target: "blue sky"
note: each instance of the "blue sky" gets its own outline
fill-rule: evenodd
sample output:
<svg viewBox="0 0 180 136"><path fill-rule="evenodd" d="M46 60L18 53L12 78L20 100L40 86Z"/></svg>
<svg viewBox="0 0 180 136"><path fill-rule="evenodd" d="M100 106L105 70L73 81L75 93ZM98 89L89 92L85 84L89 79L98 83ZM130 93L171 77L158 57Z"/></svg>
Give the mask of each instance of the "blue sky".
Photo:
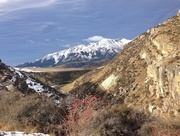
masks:
<svg viewBox="0 0 180 136"><path fill-rule="evenodd" d="M25 62L33 61L46 55L46 54L62 50L74 45L81 44L101 39L101 37L110 38L123 38L132 39L150 28L157 25L173 15L175 15L180 7L180 0L0 0L0 58L7 64L13 66Z"/></svg>

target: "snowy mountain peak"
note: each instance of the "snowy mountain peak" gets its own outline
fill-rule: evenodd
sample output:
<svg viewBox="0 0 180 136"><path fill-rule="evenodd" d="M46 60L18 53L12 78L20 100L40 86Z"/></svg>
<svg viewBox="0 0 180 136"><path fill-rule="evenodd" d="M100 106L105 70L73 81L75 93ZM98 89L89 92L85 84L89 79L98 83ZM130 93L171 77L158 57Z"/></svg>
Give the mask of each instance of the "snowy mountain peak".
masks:
<svg viewBox="0 0 180 136"><path fill-rule="evenodd" d="M102 60L110 60L122 49L123 45L124 45L130 42L131 41L124 38L120 39L112 39L104 38L98 42L89 43L85 45L82 45L84 44L74 46L68 49L67 49L57 52L49 54L40 59L39 59L32 63L25 63L17 66L20 67L30 67L34 66L43 67L53 66L60 65L68 63L77 62L101 61Z"/></svg>

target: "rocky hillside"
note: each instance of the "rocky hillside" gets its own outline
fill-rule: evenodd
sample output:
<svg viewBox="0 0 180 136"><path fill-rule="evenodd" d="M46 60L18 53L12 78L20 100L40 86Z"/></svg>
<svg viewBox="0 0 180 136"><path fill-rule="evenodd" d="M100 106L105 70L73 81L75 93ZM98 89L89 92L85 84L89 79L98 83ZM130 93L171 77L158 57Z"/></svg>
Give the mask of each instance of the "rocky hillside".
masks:
<svg viewBox="0 0 180 136"><path fill-rule="evenodd" d="M61 87L61 91L71 91L71 93L77 93L80 95L89 94L91 93L100 94L104 93L109 95L112 101L116 102L120 99L129 107L139 111L143 111L147 114L168 118L180 117L180 14L171 18L166 21L158 26L148 30L148 31L137 37L131 42L124 47L124 48L112 61L102 68L92 71L79 78L72 83L62 88Z"/></svg>
<svg viewBox="0 0 180 136"><path fill-rule="evenodd" d="M93 65L98 66L103 64L110 60L122 49L123 45L124 45L131 41L130 40L124 39L109 39L105 38L100 41L95 43L90 43L86 45L80 45L74 46L68 49L53 53L47 55L42 58L37 60L34 62L29 62L18 65L17 67L34 67L32 66L41 67L46 67L53 66L64 65L64 67L82 67L86 66L88 67Z"/></svg>
<svg viewBox="0 0 180 136"><path fill-rule="evenodd" d="M56 128L58 127L56 126L63 123L65 111L66 110L63 106L63 102L66 96L55 89L47 85L36 78L27 73L18 70L13 68L6 65L0 61L0 136L26 136L24 135L32 136L30 135L37 136L50 136L46 134L61 135L61 129ZM42 133L36 133L40 131ZM32 134L26 134L28 133L34 133Z"/></svg>
<svg viewBox="0 0 180 136"><path fill-rule="evenodd" d="M57 98L60 98L60 96L64 96L63 95L54 89L49 86L30 76L24 73L6 65L0 60L0 88L1 92L2 90L11 92L17 90L18 90L23 94L37 93L42 94L49 96L53 96Z"/></svg>

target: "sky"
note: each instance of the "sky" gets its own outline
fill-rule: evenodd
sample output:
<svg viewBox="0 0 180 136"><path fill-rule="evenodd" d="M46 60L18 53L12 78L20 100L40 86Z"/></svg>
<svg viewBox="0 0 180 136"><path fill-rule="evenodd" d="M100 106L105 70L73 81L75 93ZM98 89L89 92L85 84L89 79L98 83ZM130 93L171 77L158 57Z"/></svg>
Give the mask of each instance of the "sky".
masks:
<svg viewBox="0 0 180 136"><path fill-rule="evenodd" d="M178 9L180 9L180 0L0 0L0 59L8 65L13 66L26 62L32 62L50 53L62 50L78 44L84 44L101 40L103 38L108 38L117 39L122 38L131 39L162 22L168 18L177 14Z"/></svg>

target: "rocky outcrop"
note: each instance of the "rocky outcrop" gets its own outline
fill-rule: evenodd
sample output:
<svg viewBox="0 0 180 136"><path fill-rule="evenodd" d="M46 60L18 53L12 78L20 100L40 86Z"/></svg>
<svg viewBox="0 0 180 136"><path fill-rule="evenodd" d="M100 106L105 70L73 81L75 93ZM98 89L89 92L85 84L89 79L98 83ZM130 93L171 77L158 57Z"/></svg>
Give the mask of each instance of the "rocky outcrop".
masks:
<svg viewBox="0 0 180 136"><path fill-rule="evenodd" d="M37 93L42 94L49 96L55 97L57 99L64 96L64 95L60 93L60 92L53 88L43 83L27 74L17 70L11 67L7 66L0 60L0 91L8 92L17 91L17 90L21 92L23 94Z"/></svg>
<svg viewBox="0 0 180 136"><path fill-rule="evenodd" d="M145 60L147 64L147 72L146 79L144 85L145 88L147 92L144 93L148 96L139 102L139 106L141 105L145 110L157 115L171 116L171 117L179 115L180 97L180 41L180 34L179 36L180 30L179 26L180 24L180 17L176 16L163 23L162 25L155 28L149 30L146 34L150 34L147 38L148 42L147 41L140 53L140 55L141 59ZM144 101L148 101L147 104L140 104ZM135 106L134 104L131 105ZM127 103L129 102L128 100Z"/></svg>
<svg viewBox="0 0 180 136"><path fill-rule="evenodd" d="M177 16L180 16L180 10L178 10Z"/></svg>
<svg viewBox="0 0 180 136"><path fill-rule="evenodd" d="M167 118L171 118L180 116L180 17L178 12L178 16L173 17L169 19L160 25L154 28L148 30L148 31L137 37L130 43L124 46L123 50L109 63L105 66L91 72L81 77L72 83L60 89L63 91L75 92L81 94L88 94L92 92L103 92L109 95L112 95L112 101L119 98L123 99L123 102L128 105L128 106L137 110L143 111L147 114L164 117Z"/></svg>

